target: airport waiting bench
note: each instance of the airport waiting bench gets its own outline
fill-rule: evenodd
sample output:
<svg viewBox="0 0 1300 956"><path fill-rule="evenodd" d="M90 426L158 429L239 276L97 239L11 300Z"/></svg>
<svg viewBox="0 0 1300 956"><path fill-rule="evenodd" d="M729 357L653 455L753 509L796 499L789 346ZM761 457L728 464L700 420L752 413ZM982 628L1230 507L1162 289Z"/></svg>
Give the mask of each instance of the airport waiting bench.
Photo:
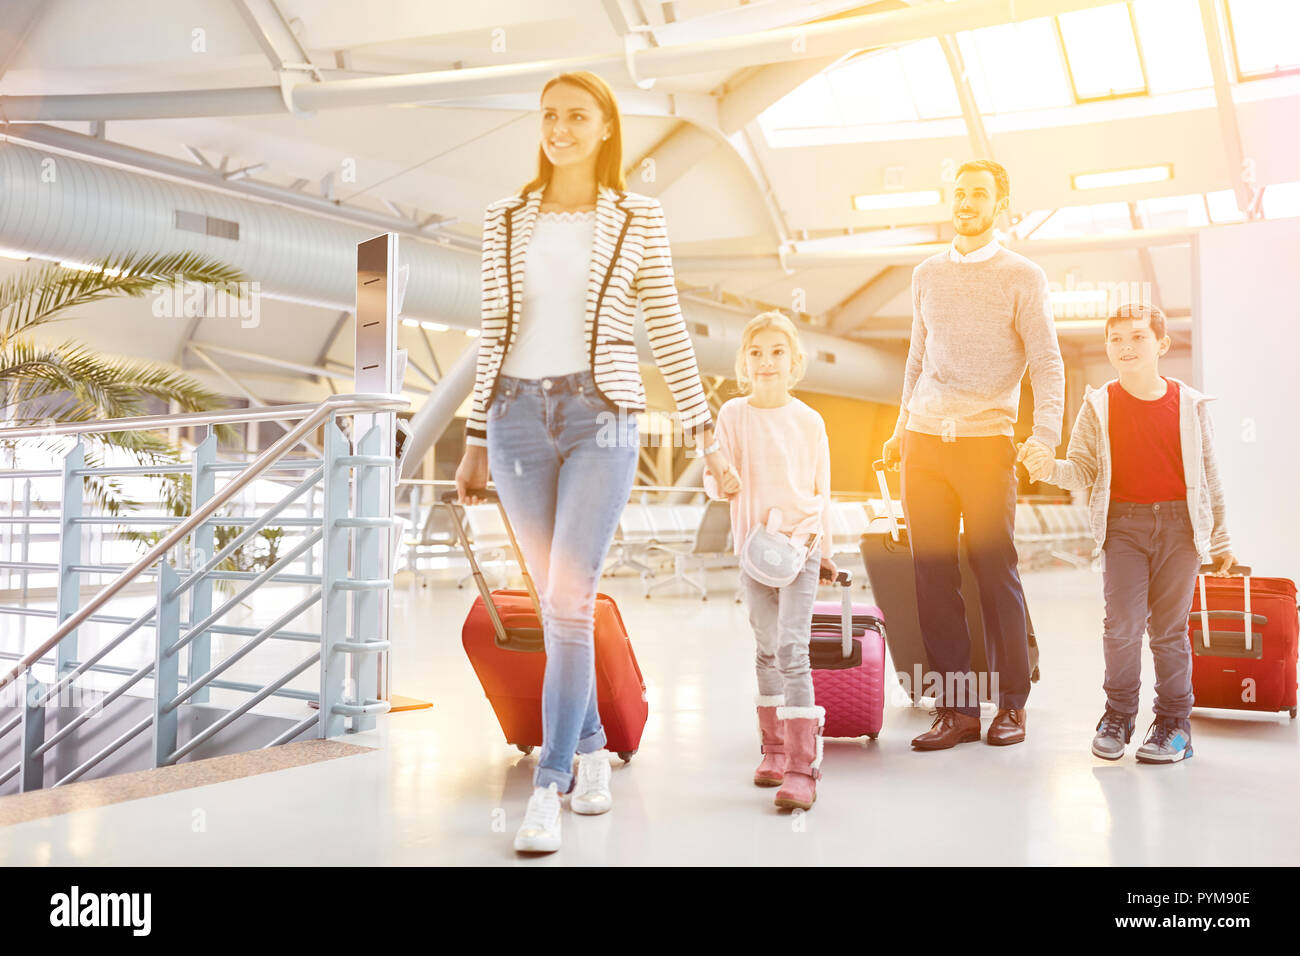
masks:
<svg viewBox="0 0 1300 956"><path fill-rule="evenodd" d="M681 504L630 502L623 511L602 577L627 569L641 577L646 596L672 583L684 584L706 598L703 572L712 568L735 567L728 502L711 500L703 504ZM1080 568L1089 564L1092 542L1087 507L1079 504L1052 504L1020 501L1016 508L1015 541L1023 568L1034 568L1061 562ZM829 552L840 566L861 562L860 539L864 533L886 533L891 515L883 500L871 499L863 501L836 501L832 503ZM496 587L506 587L512 558L508 536L495 503L466 507L467 530L485 573ZM435 508L426 513L418 534L410 533L398 556L406 555L405 567L420 578L419 559L434 554L455 554L459 547L445 509ZM890 502L893 519L902 518L901 501ZM659 579L666 558L672 573ZM471 575L466 574L457 583L462 588ZM865 567L859 580L867 587Z"/></svg>

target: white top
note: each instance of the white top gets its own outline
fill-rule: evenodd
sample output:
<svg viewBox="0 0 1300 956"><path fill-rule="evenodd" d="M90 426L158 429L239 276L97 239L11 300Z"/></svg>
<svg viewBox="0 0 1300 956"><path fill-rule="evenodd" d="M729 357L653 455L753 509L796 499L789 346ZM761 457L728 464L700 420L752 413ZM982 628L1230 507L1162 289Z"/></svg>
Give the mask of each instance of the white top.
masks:
<svg viewBox="0 0 1300 956"><path fill-rule="evenodd" d="M500 373L522 379L538 379L565 375L589 370L584 331L587 287L591 265L595 210L575 213L546 212L539 214L527 249L520 316Z"/></svg>
<svg viewBox="0 0 1300 956"><path fill-rule="evenodd" d="M993 238L986 244L968 254L963 254L958 250L954 239L949 251L949 257L952 262L963 263L972 263L984 261L992 258L1002 248L997 240Z"/></svg>

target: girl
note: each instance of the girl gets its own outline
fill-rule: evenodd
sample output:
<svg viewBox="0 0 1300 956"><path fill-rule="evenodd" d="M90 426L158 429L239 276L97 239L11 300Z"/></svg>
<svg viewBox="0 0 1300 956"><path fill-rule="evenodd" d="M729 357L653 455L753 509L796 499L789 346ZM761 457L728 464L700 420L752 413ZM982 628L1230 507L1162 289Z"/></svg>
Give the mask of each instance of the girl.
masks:
<svg viewBox="0 0 1300 956"><path fill-rule="evenodd" d="M634 479L639 445L635 414L646 408L631 326L639 300L654 358L669 384L685 429L694 429L709 462L721 473L729 467L718 451L693 349L678 306L663 210L656 199L625 192L619 111L612 89L592 72L557 75L543 87L538 174L520 193L487 207L482 248L482 323L475 385L464 456L455 476L461 503L476 503L491 474L538 588L547 661L542 696L544 737L532 795L514 845L519 851L550 852L560 848L559 795L574 790L571 807L576 813L599 814L611 809L609 760L596 699L593 628L596 583ZM576 786L572 768L575 751L580 755Z"/></svg>
<svg viewBox="0 0 1300 956"><path fill-rule="evenodd" d="M736 465L720 472L709 461L704 481L709 497L730 499L733 541L739 556L751 529L766 525L772 508L780 511L779 532L794 535L810 534L812 543L804 567L793 582L777 589L759 582L742 570L741 585L757 643L758 717L763 757L753 779L757 786L781 786L774 801L778 807L809 809L816 798L816 779L820 777L822 708L815 705L809 657L813 604L821 568L833 578L837 570L831 558L820 556L822 536L830 530L830 465L828 439L822 416L789 392L805 371L806 358L793 323L780 312L766 312L752 319L745 327L734 369L742 396L727 401L718 412L718 438L724 457Z"/></svg>

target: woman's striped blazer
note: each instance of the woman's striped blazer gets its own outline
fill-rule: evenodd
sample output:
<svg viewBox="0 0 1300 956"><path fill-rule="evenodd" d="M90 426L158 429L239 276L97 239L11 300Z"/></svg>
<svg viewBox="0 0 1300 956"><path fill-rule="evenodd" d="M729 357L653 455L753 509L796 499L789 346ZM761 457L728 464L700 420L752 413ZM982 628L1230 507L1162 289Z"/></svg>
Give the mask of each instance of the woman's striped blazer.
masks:
<svg viewBox="0 0 1300 956"><path fill-rule="evenodd" d="M595 384L606 399L630 412L645 411L645 394L632 333L639 302L654 359L674 397L683 429L692 430L713 425L698 370L694 349L681 314L675 286L665 219L660 203L654 198L600 186L585 309L585 341ZM482 250L482 319L473 401L466 431L466 444L486 445L487 411L495 395L498 377L520 315L526 252L540 208L541 188L522 196L514 196L491 204L486 211Z"/></svg>

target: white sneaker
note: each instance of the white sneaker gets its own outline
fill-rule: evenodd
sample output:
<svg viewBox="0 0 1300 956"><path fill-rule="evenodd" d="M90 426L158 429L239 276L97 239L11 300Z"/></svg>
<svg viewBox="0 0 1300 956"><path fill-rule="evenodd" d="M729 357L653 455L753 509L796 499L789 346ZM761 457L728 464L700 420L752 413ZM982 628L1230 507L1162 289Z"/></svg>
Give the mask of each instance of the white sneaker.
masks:
<svg viewBox="0 0 1300 956"><path fill-rule="evenodd" d="M560 801L556 784L552 783L547 788L535 787L527 805L523 821L515 837L514 847L517 852L553 852L559 849L561 844L560 813Z"/></svg>
<svg viewBox="0 0 1300 956"><path fill-rule="evenodd" d="M611 772L608 751L603 749L592 753L579 755L579 763L576 782L570 802L571 809L578 814L590 815L603 814L612 808L612 795L610 789L610 780Z"/></svg>

